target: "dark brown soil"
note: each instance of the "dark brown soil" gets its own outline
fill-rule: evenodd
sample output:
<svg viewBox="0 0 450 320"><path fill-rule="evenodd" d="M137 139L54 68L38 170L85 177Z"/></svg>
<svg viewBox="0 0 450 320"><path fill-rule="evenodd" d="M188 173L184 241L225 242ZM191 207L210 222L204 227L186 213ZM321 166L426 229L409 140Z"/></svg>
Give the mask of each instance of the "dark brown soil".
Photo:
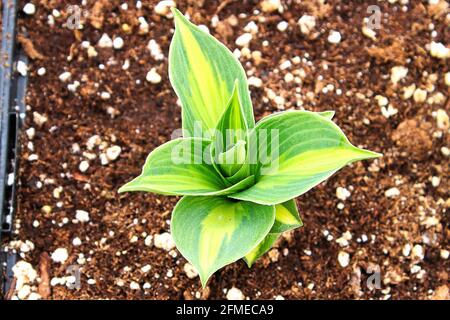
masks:
<svg viewBox="0 0 450 320"><path fill-rule="evenodd" d="M28 148L29 139L23 134L17 219L18 229L14 240L32 241L36 248L22 256L38 271L42 253L51 254L56 248L67 248L70 258L62 265L50 262L49 279L65 276L67 267L76 263L81 252L87 260L82 266L81 290L70 289L63 285L51 286L50 299L224 299L228 288L237 287L250 299L272 299L279 296L289 299L409 299L448 298L449 259L442 257L449 248L449 157L440 149L450 146L449 127L438 128L435 116L439 108L449 113L449 90L444 81L444 74L450 71L448 62L431 57L426 47L433 40L448 46L450 39L446 13L430 7L427 1L410 0L405 12L400 4L379 3L383 17L376 42L364 36L360 30L370 1L284 1L285 12L259 13L260 1L177 1L178 9L189 12L194 23L207 25L212 34L234 51L236 39L251 20L260 28L250 44L251 51L260 51L263 59L242 57L241 61L248 73L262 79L264 88L251 87L255 113L258 119L279 109L268 96L268 89L285 98L284 109L304 108L314 111L336 110L335 120L354 144L385 154L382 159L353 164L297 200L305 227L284 236L277 248L248 269L241 260L216 273L203 291L198 278L189 279L183 271L185 260L178 254L175 258L164 250L145 246L143 233L155 235L169 230L170 213L178 198L141 193L119 195L116 189L139 173L148 152L170 139L172 131L180 127L180 109L168 80L167 55L174 21L154 14L153 7L159 1L142 1L142 9L137 9L131 0L127 11L120 8L121 1L97 1L95 19L86 21L84 29L75 32L62 26L67 19L67 1L36 0L37 12L32 17L20 13L19 29L24 47L32 45L35 57L30 64L27 103L29 107L26 128L35 127L34 152ZM99 163L100 146L87 150L86 142L94 135L99 135L106 146L119 145L122 149L119 159L106 165ZM440 92L446 97L442 103L415 103L413 98L402 100L403 88L412 84L430 90L428 97ZM120 35L126 41L123 50L102 49L95 45L105 31L111 37ZM297 20L305 14L316 16L316 26L309 36L301 35ZM408 75L394 87L390 81L390 69L398 64L408 68ZM398 113L386 119L376 101L375 95L385 96ZM151 38L162 46L165 58L162 62L154 60L146 47ZM368 289L365 281L378 266L381 273L381 289ZM90 212L90 222L82 224L72 224L76 209ZM153 66L164 79L160 84L150 84L144 78ZM87 158L83 151L97 154L86 173L79 172L79 163ZM423 247L424 257L404 256L406 245ZM98 51L98 57L89 58L80 44L88 40ZM150 25L148 34L138 35L138 16L144 16ZM338 30L343 38L338 45L326 41L330 30ZM340 251L350 253L350 264L344 268L337 262ZM303 59L286 70L280 70L280 63L297 56ZM336 187L344 187L352 193L344 202L336 197ZM300 84L283 80L288 71L303 78ZM40 127L33 122L33 111L49 119ZM353 235L346 247L335 241L348 231ZM50 27L47 16L56 8L62 13ZM73 77L65 84L57 78L65 71L70 71ZM66 86L77 79L81 84L75 94ZM387 198L385 191L397 187L401 195ZM280 32L276 25L283 20L289 23L288 31ZM221 21L216 29L210 25L214 13ZM53 197L53 190L63 187L59 200ZM132 280L140 284L140 291L129 288ZM100 98L102 91L110 92L110 100ZM76 236L83 242L79 247L71 244ZM46 67L45 76L37 76L37 69ZM149 273L142 273L141 266L152 265ZM26 161L31 154L38 154L38 161ZM432 186L432 176L441 179L438 186ZM124 72L122 65L127 58L131 66ZM80 146L81 152L72 152L74 142ZM431 37L430 23L434 23L435 37ZM123 23L130 25L131 32L124 32ZM93 12L92 1L88 1L87 10ZM323 91L331 83L335 90ZM131 243L132 236L138 236L138 242ZM96 284L88 284L88 279L95 279ZM142 289L147 281L152 287Z"/></svg>

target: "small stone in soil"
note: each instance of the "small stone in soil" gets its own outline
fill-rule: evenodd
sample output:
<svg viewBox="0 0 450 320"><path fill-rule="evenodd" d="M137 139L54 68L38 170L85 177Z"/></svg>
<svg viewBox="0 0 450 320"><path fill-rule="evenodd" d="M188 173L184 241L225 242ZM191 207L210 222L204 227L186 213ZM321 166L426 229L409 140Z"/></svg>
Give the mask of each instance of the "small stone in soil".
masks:
<svg viewBox="0 0 450 320"><path fill-rule="evenodd" d="M66 71L59 75L59 79L63 82L64 82L68 81L71 77L72 76L70 72Z"/></svg>
<svg viewBox="0 0 450 320"><path fill-rule="evenodd" d="M78 246L82 244L81 239L78 237L77 237L73 239L72 242L72 243L74 246Z"/></svg>
<svg viewBox="0 0 450 320"><path fill-rule="evenodd" d="M52 253L51 258L54 262L59 263L63 263L67 260L68 256L68 252L67 249L63 248L58 248Z"/></svg>
<svg viewBox="0 0 450 320"><path fill-rule="evenodd" d="M37 74L40 76L42 76L46 74L46 69L43 67L42 67L37 70Z"/></svg>
<svg viewBox="0 0 450 320"><path fill-rule="evenodd" d="M21 76L26 76L28 71L28 67L26 63L24 62L25 61L19 60L17 64L17 70Z"/></svg>
<svg viewBox="0 0 450 320"><path fill-rule="evenodd" d="M140 286L137 282L133 281L130 283L130 289L135 290L140 290Z"/></svg>
<svg viewBox="0 0 450 320"><path fill-rule="evenodd" d="M121 147L116 145L116 146L109 147L106 151L106 156L109 161L113 161L117 159L119 156L121 152Z"/></svg>
<svg viewBox="0 0 450 320"><path fill-rule="evenodd" d="M160 1L154 8L155 13L161 16L165 16L163 17L169 18L172 16L170 8L171 9L172 7L176 7L176 3L174 1L168 0L163 0L165 1Z"/></svg>
<svg viewBox="0 0 450 320"><path fill-rule="evenodd" d="M431 180L432 186L436 188L437 187L439 186L440 182L440 178L436 176L433 176Z"/></svg>
<svg viewBox="0 0 450 320"><path fill-rule="evenodd" d="M445 75L445 84L448 86L450 86L450 72L447 72Z"/></svg>
<svg viewBox="0 0 450 320"><path fill-rule="evenodd" d="M450 148L444 146L444 147L441 148L441 151L442 155L447 156L447 157L450 156Z"/></svg>
<svg viewBox="0 0 450 320"><path fill-rule="evenodd" d="M101 92L100 96L102 100L109 100L111 98L111 94L109 92L105 91L104 91L102 92Z"/></svg>
<svg viewBox="0 0 450 320"><path fill-rule="evenodd" d="M258 88L262 86L262 84L263 84L261 79L253 76L251 76L248 80L249 87L250 86L258 87Z"/></svg>
<svg viewBox="0 0 450 320"><path fill-rule="evenodd" d="M443 259L448 259L450 255L450 251L443 249L441 250L440 251L440 257Z"/></svg>
<svg viewBox="0 0 450 320"><path fill-rule="evenodd" d="M427 91L420 88L418 88L414 91L413 98L416 103L422 103L426 101L427 95Z"/></svg>
<svg viewBox="0 0 450 320"><path fill-rule="evenodd" d="M88 222L90 219L89 213L83 210L76 210L76 213L75 218L80 222Z"/></svg>
<svg viewBox="0 0 450 320"><path fill-rule="evenodd" d="M408 73L408 68L401 66L395 66L391 68L391 75L390 79L391 81L394 85L404 78L405 78Z"/></svg>
<svg viewBox="0 0 450 320"><path fill-rule="evenodd" d="M263 0L261 3L261 7L262 11L267 13L271 13L275 11L279 10L282 8L281 1L279 0Z"/></svg>
<svg viewBox="0 0 450 320"><path fill-rule="evenodd" d="M389 198L393 198L399 196L400 194L400 192L398 188L394 187L392 188L391 188L385 191L385 196Z"/></svg>
<svg viewBox="0 0 450 320"><path fill-rule="evenodd" d="M39 158L37 154L32 154L28 156L28 161L33 162L33 161L37 161Z"/></svg>
<svg viewBox="0 0 450 320"><path fill-rule="evenodd" d="M288 22L284 21L282 21L277 24L277 29L281 32L282 32L286 31L289 25Z"/></svg>
<svg viewBox="0 0 450 320"><path fill-rule="evenodd" d="M241 290L235 287L233 287L229 290L228 291L226 296L227 300L244 300L245 298L245 297Z"/></svg>
<svg viewBox="0 0 450 320"><path fill-rule="evenodd" d="M48 119L46 115L41 114L35 111L34 113L33 111L33 121L38 127L42 127L45 122L47 122Z"/></svg>
<svg viewBox="0 0 450 320"><path fill-rule="evenodd" d="M418 244L417 244L413 247L412 252L412 258L418 258L416 259L423 260L424 258L424 250L422 246Z"/></svg>
<svg viewBox="0 0 450 320"><path fill-rule="evenodd" d="M258 29L259 29L257 25L254 21L249 22L244 28L244 31L247 32L251 33L252 34L256 34L258 33Z"/></svg>
<svg viewBox="0 0 450 320"><path fill-rule="evenodd" d="M340 43L341 39L341 35L338 31L332 30L332 32L331 30L327 39L329 43L336 44Z"/></svg>
<svg viewBox="0 0 450 320"><path fill-rule="evenodd" d="M301 33L307 35L314 29L316 25L316 21L314 16L307 15L303 15L298 21Z"/></svg>
<svg viewBox="0 0 450 320"><path fill-rule="evenodd" d="M146 265L141 268L141 270L143 273L147 273L151 270L151 266L147 264L148 265Z"/></svg>
<svg viewBox="0 0 450 320"><path fill-rule="evenodd" d="M114 49L119 50L123 48L124 44L124 40L120 37L116 37L113 41L113 45Z"/></svg>
<svg viewBox="0 0 450 320"><path fill-rule="evenodd" d="M101 48L109 48L113 47L113 41L109 36L108 34L104 33L101 37L98 42L98 46Z"/></svg>
<svg viewBox="0 0 450 320"><path fill-rule="evenodd" d="M343 187L338 187L336 190L336 197L341 200L344 201L348 198L349 198L351 194L349 190Z"/></svg>
<svg viewBox="0 0 450 320"><path fill-rule="evenodd" d="M151 39L148 44L147 47L149 50L151 55L155 60L160 61L164 59L164 55L162 52L161 48L157 42L153 39Z"/></svg>
<svg viewBox="0 0 450 320"><path fill-rule="evenodd" d="M251 41L252 39L252 34L250 33L245 33L243 34L237 38L235 42L237 46L242 47L247 47Z"/></svg>
<svg viewBox="0 0 450 320"><path fill-rule="evenodd" d="M26 3L24 7L23 8L23 12L28 15L34 15L36 11L36 8L34 4L32 3Z"/></svg>
<svg viewBox="0 0 450 320"><path fill-rule="evenodd" d="M156 68L152 68L147 74L146 76L146 80L151 83L153 84L157 84L161 82L162 80L161 76L157 73Z"/></svg>
<svg viewBox="0 0 450 320"><path fill-rule="evenodd" d="M81 161L79 165L79 171L84 173L85 172L88 170L89 166L89 162L85 160L83 161Z"/></svg>
<svg viewBox="0 0 450 320"><path fill-rule="evenodd" d="M338 254L338 261L342 268L343 267L347 267L349 264L350 260L350 256L347 252L341 251Z"/></svg>
<svg viewBox="0 0 450 320"><path fill-rule="evenodd" d="M436 113L436 119L437 127L440 129L446 130L449 128L450 124L450 120L448 115L446 111L442 109L438 109Z"/></svg>
<svg viewBox="0 0 450 320"><path fill-rule="evenodd" d="M430 43L429 47L430 47L429 51L431 56L440 59L446 59L450 57L450 48L447 47L441 43L435 42L434 41Z"/></svg>
<svg viewBox="0 0 450 320"><path fill-rule="evenodd" d="M198 276L198 272L194 266L189 263L186 263L183 268L183 269L185 273L189 279L193 279L197 277Z"/></svg>
<svg viewBox="0 0 450 320"><path fill-rule="evenodd" d="M29 140L33 140L34 136L35 136L35 132L36 132L34 128L32 127L30 127L30 128L26 130L26 134Z"/></svg>
<svg viewBox="0 0 450 320"><path fill-rule="evenodd" d="M154 238L154 243L155 247L162 249L166 250L164 251L169 251L174 248L175 248L175 244L173 240L172 235L169 233L165 232L165 233L155 235Z"/></svg>
<svg viewBox="0 0 450 320"><path fill-rule="evenodd" d="M149 236L145 237L144 242L145 246L150 247L152 246L153 242L153 236L151 235L147 235Z"/></svg>

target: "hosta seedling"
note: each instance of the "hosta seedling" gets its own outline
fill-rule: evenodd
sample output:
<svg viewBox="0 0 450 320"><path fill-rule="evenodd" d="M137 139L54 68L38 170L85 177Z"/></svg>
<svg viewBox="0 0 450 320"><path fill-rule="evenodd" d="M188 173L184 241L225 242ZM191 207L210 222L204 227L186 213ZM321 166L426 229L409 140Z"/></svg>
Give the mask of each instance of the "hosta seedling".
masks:
<svg viewBox="0 0 450 320"><path fill-rule="evenodd" d="M143 191L169 195L183 196L172 212L171 230L176 246L184 257L198 269L203 286L215 271L241 258L250 266L262 255L270 249L281 233L303 226L294 199L328 178L347 164L360 160L378 157L379 154L353 146L336 124L332 123L333 112L288 111L271 115L255 124L252 105L245 73L239 62L225 46L190 22L179 11L173 9L176 27L169 53L169 72L170 80L182 105L182 136L158 147L148 156L141 175L122 187L118 192Z"/></svg>

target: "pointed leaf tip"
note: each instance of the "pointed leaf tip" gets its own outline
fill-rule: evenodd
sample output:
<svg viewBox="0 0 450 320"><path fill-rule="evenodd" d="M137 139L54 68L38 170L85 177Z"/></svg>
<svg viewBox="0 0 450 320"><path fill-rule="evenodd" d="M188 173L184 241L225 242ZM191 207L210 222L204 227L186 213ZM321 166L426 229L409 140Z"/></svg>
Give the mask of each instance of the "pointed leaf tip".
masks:
<svg viewBox="0 0 450 320"><path fill-rule="evenodd" d="M319 112L318 114L329 120L332 120L335 114L335 111L325 111L323 112Z"/></svg>
<svg viewBox="0 0 450 320"><path fill-rule="evenodd" d="M186 18L179 10L174 9L175 31L169 50L169 78L174 89L182 104L182 123L185 136L194 136L194 125L200 123L204 132L215 127L226 107L237 78L239 87L239 98L248 127L254 127L253 111L245 72L239 61L235 58L231 51L211 35L205 32Z"/></svg>
<svg viewBox="0 0 450 320"><path fill-rule="evenodd" d="M171 228L173 237L179 251L198 270L203 287L205 287L211 275L220 268L241 258L258 245L268 233L274 222L275 212L273 207L258 205L250 202L236 201L221 197L183 197L173 210Z"/></svg>
<svg viewBox="0 0 450 320"><path fill-rule="evenodd" d="M380 154L353 146L339 127L323 115L306 111L288 111L267 117L260 121L255 128L256 133L263 129L267 132L277 131L276 139L270 140L268 144L272 149L267 150L263 149L258 152L266 157L264 165L260 165L260 173L257 182L250 188L228 197L268 205L278 204L303 194L335 173L343 167L356 161L379 157ZM256 135L255 143L258 147L258 139Z"/></svg>

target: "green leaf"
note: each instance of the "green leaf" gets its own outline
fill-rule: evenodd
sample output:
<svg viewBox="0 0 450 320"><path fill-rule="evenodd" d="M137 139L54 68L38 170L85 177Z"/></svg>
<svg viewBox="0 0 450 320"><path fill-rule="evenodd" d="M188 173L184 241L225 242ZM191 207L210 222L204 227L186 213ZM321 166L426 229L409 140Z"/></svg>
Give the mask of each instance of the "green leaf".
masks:
<svg viewBox="0 0 450 320"><path fill-rule="evenodd" d="M238 89L238 80L236 80L232 95L227 107L218 123L215 134L211 139L214 140L214 162L220 174L226 178L227 182L234 184L250 175L250 167L245 164L247 155L246 145L247 141L247 133L248 129L243 111L239 100Z"/></svg>
<svg viewBox="0 0 450 320"><path fill-rule="evenodd" d="M211 141L199 138L183 138L170 141L155 149L148 157L143 168L141 175L120 188L118 192L140 191L151 192L168 195L223 195L232 193L246 188L254 182L254 177L250 177L232 186L226 185L211 164L210 151Z"/></svg>
<svg viewBox="0 0 450 320"><path fill-rule="evenodd" d="M271 250L270 249L279 237L281 233L287 231L303 226L303 224L299 216L298 210L294 199L275 206L276 211L275 216L275 221L268 235L264 239L263 241L258 244L258 246L245 256L244 259L248 266L249 267L258 259L268 251Z"/></svg>
<svg viewBox="0 0 450 320"><path fill-rule="evenodd" d="M238 140L236 144L227 151L218 154L218 158L217 161L218 165L225 177L229 177L237 173L244 163L246 159L246 141L242 140Z"/></svg>
<svg viewBox="0 0 450 320"><path fill-rule="evenodd" d="M251 174L251 171L250 173L251 168L249 164L245 162L235 174L231 176L226 178L226 179L229 183L234 184L240 181ZM253 175L252 175L253 177L255 176Z"/></svg>
<svg viewBox="0 0 450 320"><path fill-rule="evenodd" d="M252 135L252 145L256 143L258 152L259 172L255 185L244 191L228 196L235 199L244 200L267 205L279 204L303 194L332 175L341 168L350 163L360 160L379 157L380 154L357 148L350 143L338 126L331 121L316 113L305 111L290 111L269 116L258 123ZM261 137L263 132L267 133L267 142L265 146Z"/></svg>
<svg viewBox="0 0 450 320"><path fill-rule="evenodd" d="M172 213L171 231L178 249L185 258L198 269L203 286L205 286L210 276L219 269L243 257L260 243L269 232L274 222L275 216L274 206L265 206L243 201L235 201L221 197L184 197L179 202Z"/></svg>
<svg viewBox="0 0 450 320"><path fill-rule="evenodd" d="M269 233L264 239L264 240L259 243L257 247L256 247L249 253L243 258L249 268L253 265L253 263L271 249L281 234L277 233Z"/></svg>
<svg viewBox="0 0 450 320"><path fill-rule="evenodd" d="M335 114L335 112L333 111L326 111L322 112L318 112L318 114L330 120L332 120Z"/></svg>
<svg viewBox="0 0 450 320"><path fill-rule="evenodd" d="M253 111L245 72L239 62L227 48L213 37L190 22L177 10L173 9L176 28L171 44L169 54L169 77L173 87L182 104L182 122L185 136L192 136L196 135L194 131L196 121L201 121L201 126L204 131L215 128L222 115L233 92L233 87L236 79L239 79L239 96L247 124L250 128L254 127Z"/></svg>
<svg viewBox="0 0 450 320"><path fill-rule="evenodd" d="M237 143L238 141L247 139L247 132L248 128L243 110L239 98L239 82L237 79L234 85L233 92L225 110L222 115L216 127L219 136L216 142L216 149L220 152L227 150L233 145Z"/></svg>
<svg viewBox="0 0 450 320"><path fill-rule="evenodd" d="M270 232L273 233L280 233L294 229L303 226L303 224L300 218L296 203L294 199L293 199L275 206L276 210L276 215L275 222Z"/></svg>

